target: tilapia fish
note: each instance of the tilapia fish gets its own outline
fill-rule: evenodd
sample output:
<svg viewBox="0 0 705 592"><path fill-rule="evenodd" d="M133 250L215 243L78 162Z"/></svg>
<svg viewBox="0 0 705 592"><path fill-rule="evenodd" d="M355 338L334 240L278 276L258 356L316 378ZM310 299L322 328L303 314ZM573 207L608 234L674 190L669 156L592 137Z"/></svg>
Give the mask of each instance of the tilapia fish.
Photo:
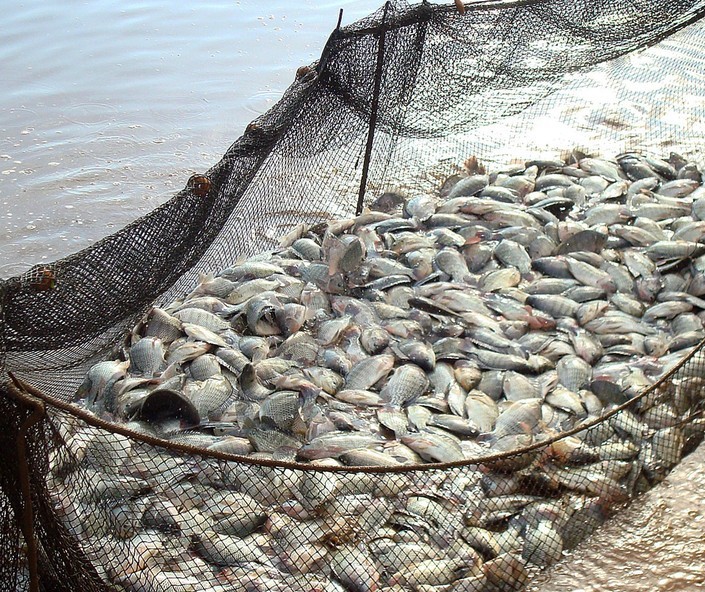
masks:
<svg viewBox="0 0 705 592"><path fill-rule="evenodd" d="M170 582L180 560L198 582L250 590L517 590L528 580L525 564L549 565L601 523L617 505L660 480L703 435L705 423L690 420L702 404L703 381L695 365L668 385L637 398L705 338L705 192L698 167L673 154L667 161L628 152L610 161L574 154L570 162L544 160L491 172L469 158L466 172L450 176L437 195L384 194L358 217L297 226L275 250L207 276L183 299L150 311L127 337L121 359L97 363L76 395L91 411L143 433L267 463L213 465L164 453L157 464L119 438L101 442L80 432L64 435L72 455L50 457L50 472L64 516L86 513L90 518L71 525L91 554L104 551L108 534L115 534L103 560L119 546L134 550L130 571L113 579L140 590L153 569ZM77 466L84 466L85 493L79 500L67 498ZM415 473L413 465L472 461L459 468ZM635 404L588 429L580 429L632 398ZM394 467L380 474L339 472L347 466ZM164 531L189 535L172 541L178 548L166 549ZM276 466L276 461L305 463L312 472ZM542 447L542 443L569 429L574 434Z"/></svg>

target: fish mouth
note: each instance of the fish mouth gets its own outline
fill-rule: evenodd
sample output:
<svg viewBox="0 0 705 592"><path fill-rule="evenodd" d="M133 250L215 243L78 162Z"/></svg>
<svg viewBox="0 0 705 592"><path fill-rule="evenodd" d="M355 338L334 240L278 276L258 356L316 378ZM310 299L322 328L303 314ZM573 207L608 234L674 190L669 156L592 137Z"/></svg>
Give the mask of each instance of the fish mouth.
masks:
<svg viewBox="0 0 705 592"><path fill-rule="evenodd" d="M184 395L178 391L166 388L158 388L153 391L143 400L136 417L138 419L157 424L169 419L180 419L184 423L184 427L190 427L197 426L201 420L199 413L191 401Z"/></svg>

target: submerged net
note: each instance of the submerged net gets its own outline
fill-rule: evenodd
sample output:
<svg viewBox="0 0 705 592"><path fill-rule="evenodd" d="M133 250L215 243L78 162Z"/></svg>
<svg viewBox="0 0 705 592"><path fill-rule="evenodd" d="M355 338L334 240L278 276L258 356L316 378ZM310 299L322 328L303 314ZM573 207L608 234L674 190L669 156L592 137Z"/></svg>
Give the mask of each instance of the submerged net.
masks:
<svg viewBox="0 0 705 592"><path fill-rule="evenodd" d="M348 217L386 192L438 195L444 178L463 172L462 161L474 155L491 170L527 161L579 157L577 151L606 158L628 151L650 160L676 152L689 162L702 163L703 82L701 78L704 2L530 1L469 3L463 14L454 6L388 4L366 19L334 31L319 61L297 71L295 82L269 112L252 122L219 163L161 207L84 251L3 282L0 362L19 382L4 378L2 404L2 546L0 591L28 587L35 574L44 590L374 590L378 589L515 590L529 578L524 564L550 565L632 497L656 483L703 439L701 347L654 386L642 393L613 394L610 415L525 450L438 466L361 469L298 465L196 450L130 432L69 405L90 366L114 355L128 330L154 305L165 305L193 289L200 273L220 270L243 258L276 248L282 235L298 227ZM670 270L701 275L699 257L681 256Z"/></svg>

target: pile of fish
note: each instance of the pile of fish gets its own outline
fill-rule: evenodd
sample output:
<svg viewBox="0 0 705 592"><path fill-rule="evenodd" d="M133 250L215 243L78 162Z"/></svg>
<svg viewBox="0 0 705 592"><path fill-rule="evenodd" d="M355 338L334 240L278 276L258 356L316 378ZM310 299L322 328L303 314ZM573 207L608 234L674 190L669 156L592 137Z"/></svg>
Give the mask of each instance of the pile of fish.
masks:
<svg viewBox="0 0 705 592"><path fill-rule="evenodd" d="M602 423L530 452L482 462L482 458L539 443L594 421L647 389L705 338L705 190L698 167L673 154L667 161L624 153L613 162L573 153L568 161L535 161L490 174L473 157L432 196L385 193L358 217L294 228L275 252L242 261L202 280L191 294L162 308L153 308L127 338L118 359L95 364L75 397L92 412L143 433L220 452L249 456L260 464L228 463L140 446L126 437L64 425L67 448L52 461L55 501L85 549L100 566L131 552L132 561L106 570L103 577L130 590L407 590L453 592L520 589L527 580L526 564L552 564L632 495L656 483L702 438L705 424L692 416L701 410L703 379L695 366ZM441 470L413 470L416 465L474 460L475 464ZM339 472L345 466L410 468L404 472ZM338 467L332 472L273 466L280 462L305 462L312 468Z"/></svg>

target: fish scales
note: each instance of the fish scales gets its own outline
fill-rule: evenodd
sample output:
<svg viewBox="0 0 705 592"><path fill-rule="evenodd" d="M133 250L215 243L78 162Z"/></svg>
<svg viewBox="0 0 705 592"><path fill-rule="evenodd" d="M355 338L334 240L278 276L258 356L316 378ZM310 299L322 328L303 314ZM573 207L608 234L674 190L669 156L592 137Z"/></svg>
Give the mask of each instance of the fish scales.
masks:
<svg viewBox="0 0 705 592"><path fill-rule="evenodd" d="M649 387L704 337L705 193L698 167L674 156L664 161L628 152L611 161L573 153L568 161L537 161L487 173L475 159L437 195L390 193L358 217L296 227L273 253L258 255L200 280L182 299L153 310L126 336L121 359L95 365L75 395L93 412L147 434L265 461L299 461L322 467L381 466L455 461L514 450L591 420ZM81 431L66 436L73 458L50 455L51 482L76 487L74 470L84 462L83 535L112 532L112 541L128 535L148 538L152 528L178 528L190 538L179 551L182 562L200 562L199 581L256 590L354 589L371 591L407 585L423 590L441 585L453 590L516 589L526 581L525 564L550 565L579 539L578 529L604 521L604 508L660 480L681 458L696 427L684 422L699 401L700 380L694 371L666 394L658 390L608 421L544 449L454 471L379 475L292 471L263 465L229 466L223 472L203 458L158 471L119 446L105 446ZM255 511L214 509L224 484L257 501ZM472 503L498 497L509 505L481 515L482 527L473 525ZM162 482L172 476L202 492L188 501ZM129 490L132 500L104 510L94 502ZM129 587L147 587L137 571L112 583ZM145 491L151 496L142 522L136 517ZM173 581L156 567L153 581L168 587ZM520 497L526 490L546 496Z"/></svg>
<svg viewBox="0 0 705 592"><path fill-rule="evenodd" d="M393 406L400 406L415 400L425 392L429 385L429 381L424 370L413 364L404 364L396 369L381 392L381 395Z"/></svg>
<svg viewBox="0 0 705 592"><path fill-rule="evenodd" d="M359 389L363 390L368 389L388 374L392 369L394 362L394 357L387 354L381 354L381 355L369 357L362 360L352 368L346 377L344 388L348 390L352 390Z"/></svg>

